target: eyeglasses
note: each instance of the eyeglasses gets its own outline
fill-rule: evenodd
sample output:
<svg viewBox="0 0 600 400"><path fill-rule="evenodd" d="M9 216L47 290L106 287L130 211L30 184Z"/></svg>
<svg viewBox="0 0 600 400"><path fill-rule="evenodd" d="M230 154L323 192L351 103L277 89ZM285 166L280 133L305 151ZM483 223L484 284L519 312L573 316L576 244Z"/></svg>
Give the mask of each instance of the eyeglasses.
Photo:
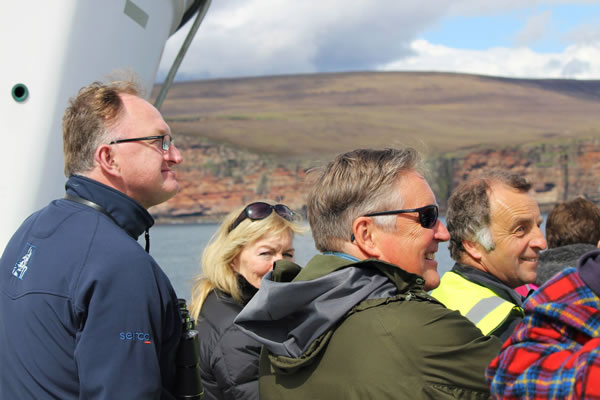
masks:
<svg viewBox="0 0 600 400"><path fill-rule="evenodd" d="M164 135L150 136L144 137L132 138L115 140L110 142L109 144L115 144L129 142L149 140L154 140L161 139L161 147L164 152L169 151L170 145L174 142L170 134Z"/></svg>
<svg viewBox="0 0 600 400"><path fill-rule="evenodd" d="M228 230L228 233L234 229L243 221L247 218L253 220L261 220L267 218L274 211L283 218L289 221L293 220L295 213L285 205L281 204L273 205L263 202L256 202L248 205L231 225Z"/></svg>
<svg viewBox="0 0 600 400"><path fill-rule="evenodd" d="M436 224L438 217L439 210L437 205L428 205L423 207L411 209L404 209L398 210L377 212L364 215L370 217L388 215L393 215L397 214L406 213L418 212L419 216L419 221L421 226L428 229L432 229Z"/></svg>

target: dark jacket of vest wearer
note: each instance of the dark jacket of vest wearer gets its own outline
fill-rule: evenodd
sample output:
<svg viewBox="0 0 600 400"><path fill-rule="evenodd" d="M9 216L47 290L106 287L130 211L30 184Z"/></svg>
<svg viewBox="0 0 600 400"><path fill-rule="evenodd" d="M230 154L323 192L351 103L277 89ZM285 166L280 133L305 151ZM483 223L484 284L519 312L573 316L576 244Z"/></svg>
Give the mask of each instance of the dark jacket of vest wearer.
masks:
<svg viewBox="0 0 600 400"><path fill-rule="evenodd" d="M514 306L508 313L503 321L489 334L497 337L503 342L508 339L518 324L522 319L524 315L522 309L524 299L521 295L494 276L478 269L460 263L456 263L450 271L457 274L469 281L475 283L488 289L495 293L498 297L514 305ZM461 293L457 293L456 296L461 296ZM433 295L435 298L435 289Z"/></svg>
<svg viewBox="0 0 600 400"><path fill-rule="evenodd" d="M242 293L243 304L239 303L228 294L214 289L207 297L202 307L197 323L200 347L199 352L201 375L204 392L204 400L217 399L258 399L258 364L261 345L244 333L238 327L233 324L234 319L257 290L239 275L238 280Z"/></svg>
<svg viewBox="0 0 600 400"><path fill-rule="evenodd" d="M356 262L333 255L316 255L304 269L288 261L277 261L274 270L263 278L260 290L236 319L236 323L264 345L261 355L259 385L260 399L487 399L490 393L483 377L485 368L501 347L497 338L482 336L479 330L458 313L447 309L424 291L424 278L405 271L394 265L372 259Z"/></svg>

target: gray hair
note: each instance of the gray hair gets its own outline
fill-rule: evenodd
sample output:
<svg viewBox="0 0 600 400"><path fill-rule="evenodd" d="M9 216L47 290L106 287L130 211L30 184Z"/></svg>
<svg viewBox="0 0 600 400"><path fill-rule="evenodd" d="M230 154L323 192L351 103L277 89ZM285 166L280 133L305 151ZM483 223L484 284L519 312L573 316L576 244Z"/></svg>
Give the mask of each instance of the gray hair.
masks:
<svg viewBox="0 0 600 400"><path fill-rule="evenodd" d="M456 261L460 261L462 254L465 250L463 241L470 240L481 244L488 253L495 248L494 239L489 228L491 220L490 215L489 193L492 184L499 183L521 192L528 192L531 188L531 183L521 176L504 170L489 170L461 185L457 189L449 198L446 218L447 226L450 236L449 248L451 257Z"/></svg>
<svg viewBox="0 0 600 400"><path fill-rule="evenodd" d="M313 170L310 174L319 173L308 196L307 212L316 248L320 251L331 251L340 250L344 242L348 242L351 238L353 221L363 215L403 204L403 200L395 189L399 178L408 171L422 172L421 162L418 152L412 148L378 150L370 149L360 149L339 155L323 169ZM373 219L384 229L393 229L395 225L395 217L384 216Z"/></svg>

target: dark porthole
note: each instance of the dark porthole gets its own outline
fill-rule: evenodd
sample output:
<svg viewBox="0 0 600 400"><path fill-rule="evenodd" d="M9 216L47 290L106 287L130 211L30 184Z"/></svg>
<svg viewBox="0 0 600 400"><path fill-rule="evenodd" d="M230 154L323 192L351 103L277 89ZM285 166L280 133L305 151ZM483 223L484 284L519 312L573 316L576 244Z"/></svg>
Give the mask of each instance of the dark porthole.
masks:
<svg viewBox="0 0 600 400"><path fill-rule="evenodd" d="M23 102L27 99L29 95L29 91L26 85L22 84L23 83L18 83L13 86L12 91L11 90L13 99L17 102Z"/></svg>

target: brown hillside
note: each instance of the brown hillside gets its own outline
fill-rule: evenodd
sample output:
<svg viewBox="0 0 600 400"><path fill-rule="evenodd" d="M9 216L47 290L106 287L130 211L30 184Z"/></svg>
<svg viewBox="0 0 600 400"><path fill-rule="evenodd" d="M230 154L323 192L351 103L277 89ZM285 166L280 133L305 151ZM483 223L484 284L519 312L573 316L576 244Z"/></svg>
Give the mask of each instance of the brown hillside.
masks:
<svg viewBox="0 0 600 400"><path fill-rule="evenodd" d="M162 110L177 135L201 136L256 152L305 158L317 157L355 148L411 145L431 154L435 154L478 145L519 144L557 138L600 137L600 81L546 80L509 79L460 74L407 72L364 72L218 80L177 83L171 89Z"/></svg>

